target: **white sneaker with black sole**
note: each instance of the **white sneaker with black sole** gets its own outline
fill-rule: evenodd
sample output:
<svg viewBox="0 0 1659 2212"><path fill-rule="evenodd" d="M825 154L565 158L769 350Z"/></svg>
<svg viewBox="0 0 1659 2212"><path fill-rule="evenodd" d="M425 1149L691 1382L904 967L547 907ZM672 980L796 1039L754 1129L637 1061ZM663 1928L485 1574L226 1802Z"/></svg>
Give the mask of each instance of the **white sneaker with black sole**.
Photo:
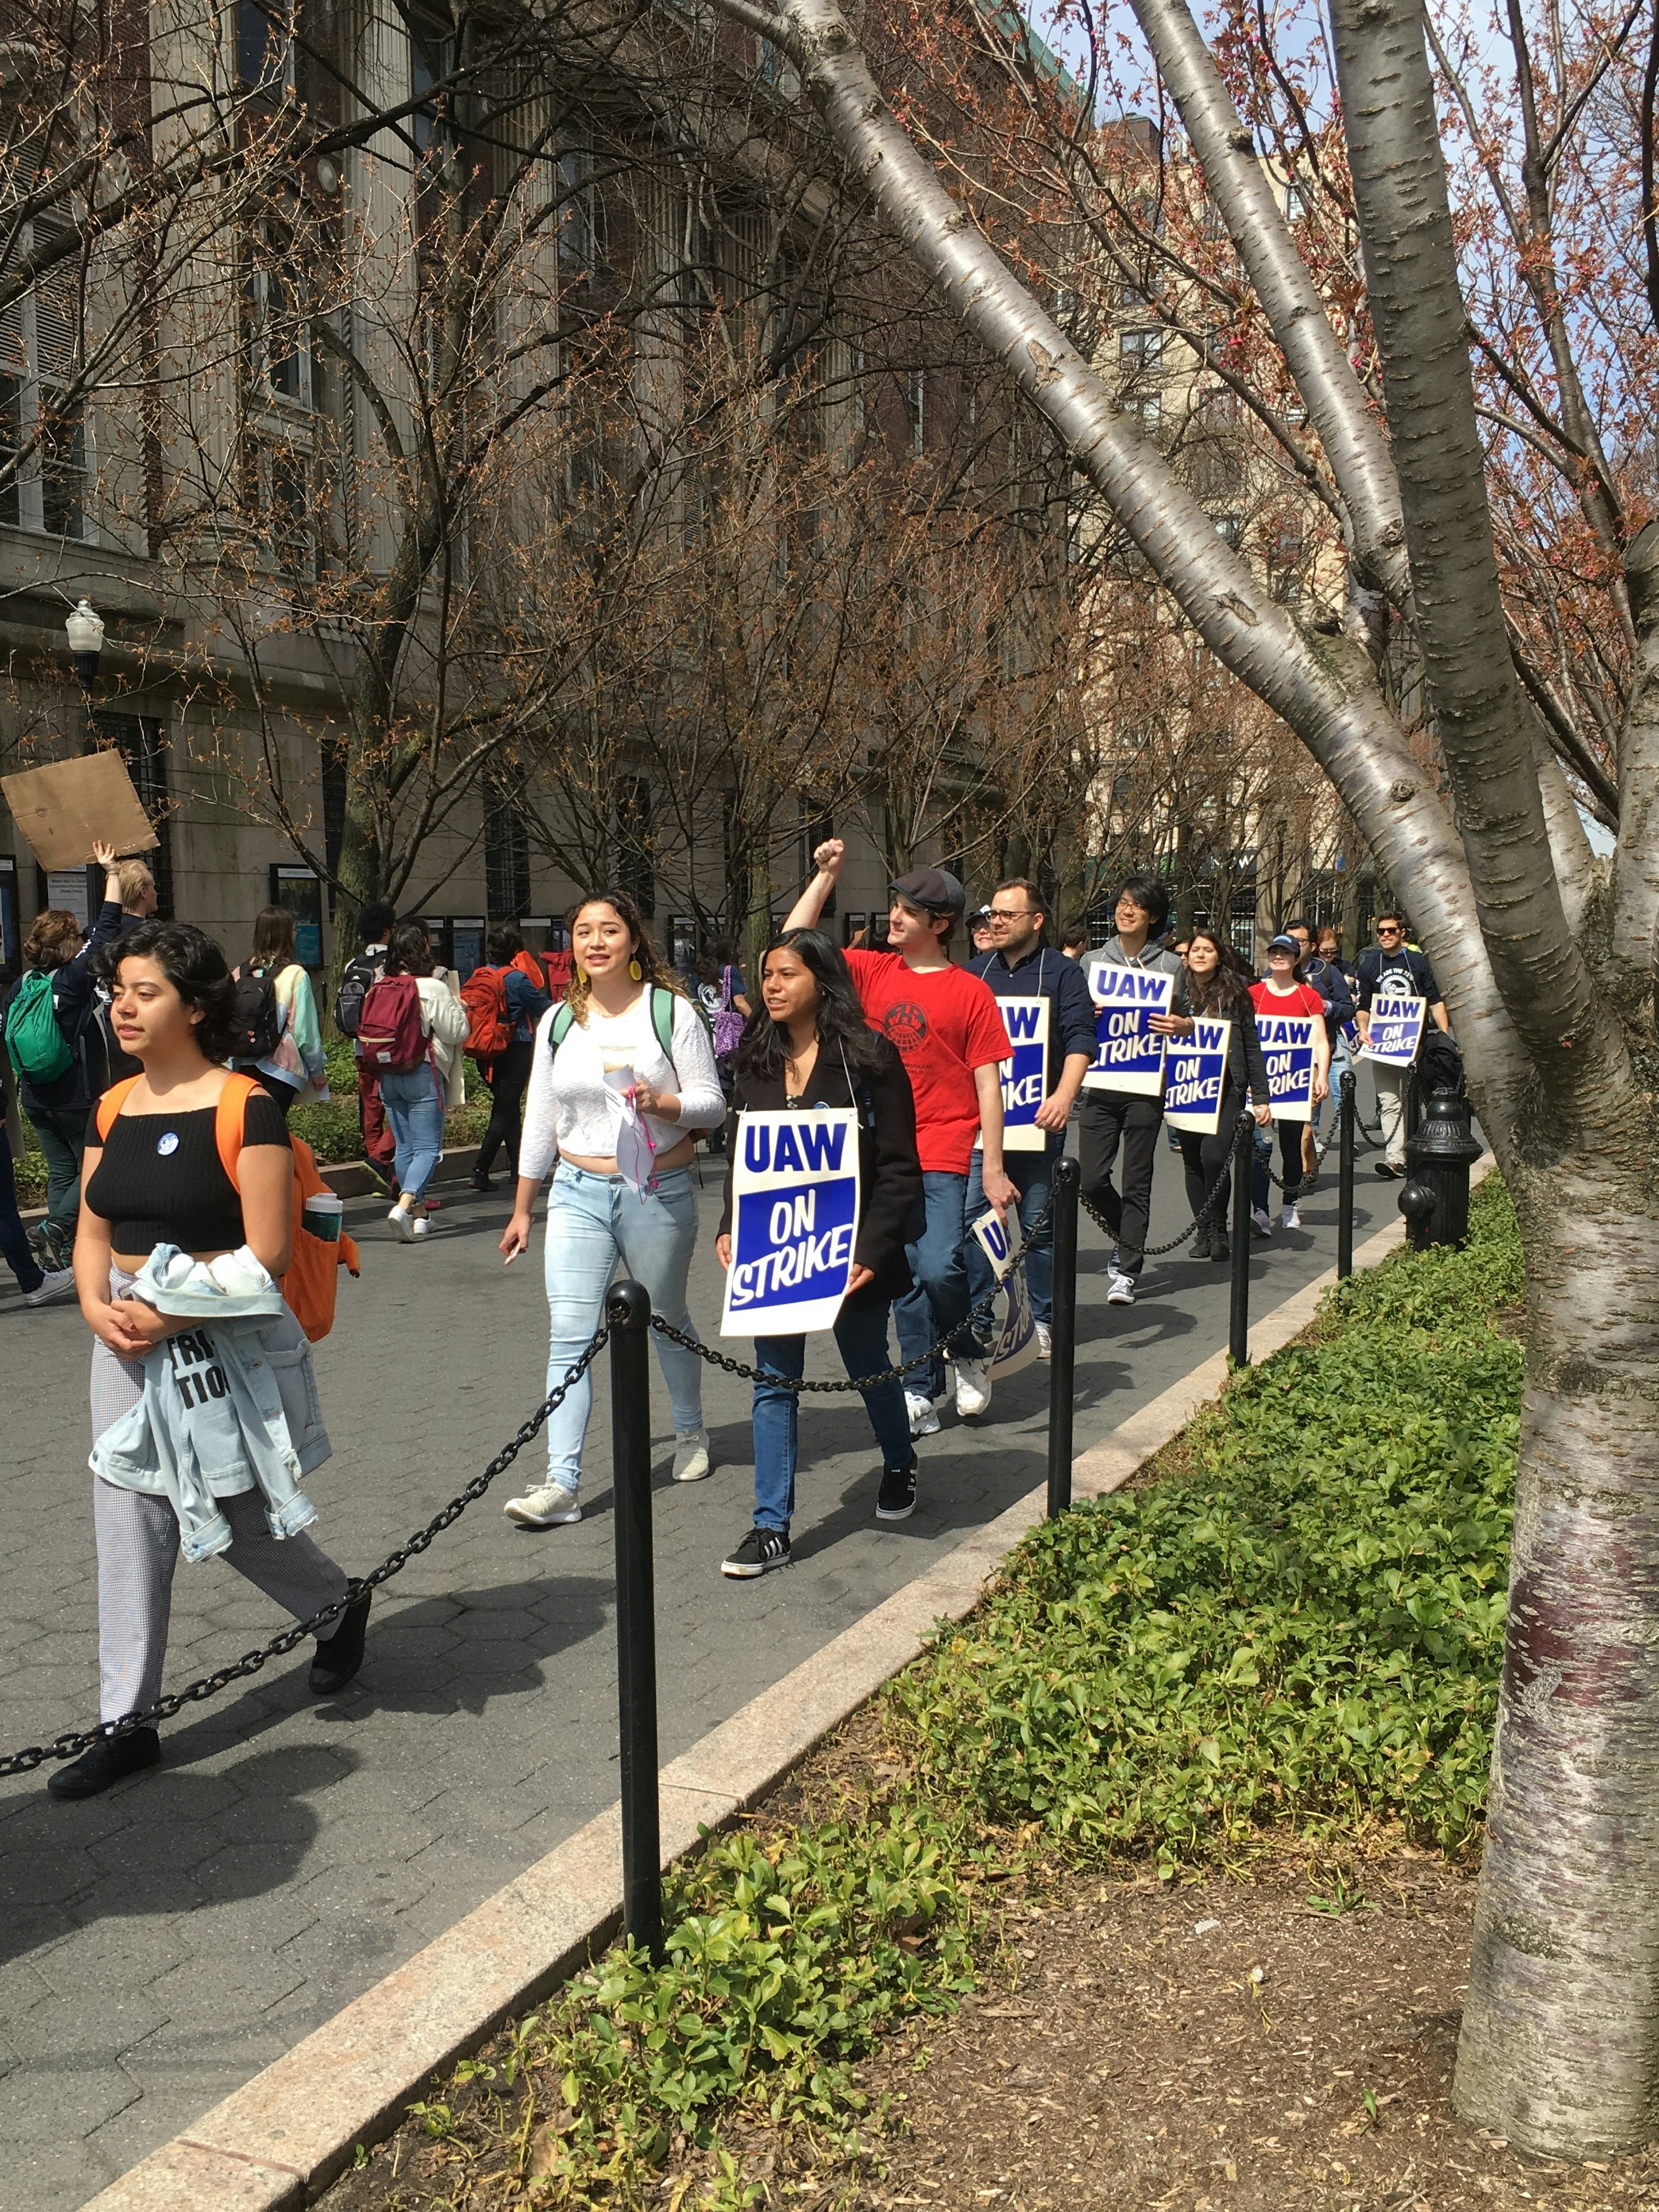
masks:
<svg viewBox="0 0 1659 2212"><path fill-rule="evenodd" d="M561 1485L549 1483L520 1498L508 1499L502 1509L506 1516L521 1525L532 1528L545 1528L577 1522L581 1519L581 1507L574 1493Z"/></svg>
<svg viewBox="0 0 1659 2212"><path fill-rule="evenodd" d="M790 1540L787 1532L755 1526L749 1530L738 1547L721 1562L721 1574L730 1579L756 1579L775 1568L786 1567L791 1564Z"/></svg>
<svg viewBox="0 0 1659 2212"><path fill-rule="evenodd" d="M905 1394L907 1412L912 1437L916 1437L939 1433L940 1425L931 1396L908 1389Z"/></svg>
<svg viewBox="0 0 1659 2212"><path fill-rule="evenodd" d="M956 1410L960 1418L973 1418L981 1415L988 1409L992 1391L988 1359L957 1358L954 1361Z"/></svg>
<svg viewBox="0 0 1659 2212"><path fill-rule="evenodd" d="M1130 1306L1135 1303L1135 1289L1134 1278L1115 1269L1109 1275L1107 1298L1108 1304Z"/></svg>

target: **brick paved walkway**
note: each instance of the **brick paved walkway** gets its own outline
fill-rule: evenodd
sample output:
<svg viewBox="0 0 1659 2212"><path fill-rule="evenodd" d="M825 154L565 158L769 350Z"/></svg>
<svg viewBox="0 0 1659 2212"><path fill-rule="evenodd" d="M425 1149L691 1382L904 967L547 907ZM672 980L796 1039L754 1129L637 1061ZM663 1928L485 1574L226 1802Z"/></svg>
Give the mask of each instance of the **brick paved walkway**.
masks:
<svg viewBox="0 0 1659 2212"><path fill-rule="evenodd" d="M365 1672L336 1704L308 1698L301 1654L172 1726L162 1769L81 1806L49 1801L40 1776L0 1786L0 2212L70 2212L609 1803L617 1795L607 1376L599 1373L583 1523L538 1534L514 1529L491 1495L405 1571L376 1604ZM892 1529L872 1522L875 1456L857 1400L807 1401L793 1570L751 1585L723 1581L717 1562L748 1523L751 1480L747 1387L713 1373L705 1404L719 1461L710 1481L678 1489L665 1480L672 1422L653 1366L662 1753L672 1757L1042 1478L1047 1369L1033 1369L1000 1390L988 1419L925 1442L918 1513ZM426 1247L398 1247L373 1206L348 1209L366 1261L317 1364L336 1455L313 1480L325 1544L352 1570L374 1563L484 1463L542 1395L545 1314L538 1265L500 1266L501 1201L452 1194ZM8 1280L0 1302L5 1410L0 1453L0 1748L41 1740L94 1713L94 1565L85 1471L87 1334L75 1310L25 1311ZM1151 1263L1136 1309L1105 1309L1103 1245L1084 1220L1077 1445L1082 1449L1225 1341L1226 1269L1176 1257ZM167 1679L172 1686L251 1647L279 1625L267 1602L220 1563L179 1569ZM1258 1248L1252 1295L1261 1315L1334 1260L1334 1175L1306 1205L1304 1232ZM693 1293L700 1328L717 1327L712 1168ZM1177 1160L1159 1147L1153 1241L1175 1234L1184 1213ZM1357 1235L1393 1218L1398 1186L1376 1180L1362 1152Z"/></svg>

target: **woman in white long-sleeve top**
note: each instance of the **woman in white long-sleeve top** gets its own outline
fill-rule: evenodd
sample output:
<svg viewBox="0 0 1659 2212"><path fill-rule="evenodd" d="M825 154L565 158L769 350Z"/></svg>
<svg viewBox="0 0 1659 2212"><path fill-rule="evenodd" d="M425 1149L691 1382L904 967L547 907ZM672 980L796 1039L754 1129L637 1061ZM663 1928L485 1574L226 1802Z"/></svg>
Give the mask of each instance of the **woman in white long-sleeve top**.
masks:
<svg viewBox="0 0 1659 2212"><path fill-rule="evenodd" d="M605 1291L617 1261L649 1291L653 1310L678 1328L694 1334L684 1294L698 1226L690 1170L695 1132L722 1122L725 1105L708 1031L653 944L635 901L618 891L587 896L572 915L573 980L563 1005L552 1007L538 1026L520 1143L515 1210L500 1245L508 1264L530 1248L533 1201L544 1177L554 1169L547 1209L545 1276L550 1313L549 1393L577 1360L599 1324ZM544 1486L505 1504L507 1516L530 1527L577 1522L581 1451L592 1401L586 1373L548 1420L549 1474ZM710 1473L709 1442L702 1421L701 1363L695 1353L658 1335L653 1338L675 1417L674 1479L692 1481Z"/></svg>

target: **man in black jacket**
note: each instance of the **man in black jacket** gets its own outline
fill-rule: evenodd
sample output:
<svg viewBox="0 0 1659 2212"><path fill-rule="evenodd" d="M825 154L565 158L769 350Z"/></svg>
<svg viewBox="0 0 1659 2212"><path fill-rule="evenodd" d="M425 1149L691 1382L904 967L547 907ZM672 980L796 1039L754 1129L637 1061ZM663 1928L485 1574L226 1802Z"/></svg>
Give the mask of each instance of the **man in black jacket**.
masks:
<svg viewBox="0 0 1659 2212"><path fill-rule="evenodd" d="M1420 949L1407 945L1403 916L1387 909L1376 918L1377 945L1361 951L1358 962L1359 997L1356 1022L1363 1042L1369 1042L1371 1008L1378 998L1415 995L1427 1000L1429 1016L1443 1033L1450 1029L1448 1012L1429 962ZM1385 1159L1376 1164L1376 1173L1387 1178L1405 1176L1405 1095L1410 1070L1371 1060L1386 1149Z"/></svg>

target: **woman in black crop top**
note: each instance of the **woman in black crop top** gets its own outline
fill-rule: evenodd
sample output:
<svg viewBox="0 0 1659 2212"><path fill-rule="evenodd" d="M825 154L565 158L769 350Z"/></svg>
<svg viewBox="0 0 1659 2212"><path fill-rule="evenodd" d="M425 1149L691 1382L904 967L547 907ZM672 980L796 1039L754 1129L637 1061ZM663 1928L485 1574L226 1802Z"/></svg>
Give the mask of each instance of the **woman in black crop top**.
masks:
<svg viewBox="0 0 1659 2212"><path fill-rule="evenodd" d="M273 1277L286 1273L290 1256L294 1160L280 1109L260 1091L247 1099L234 1185L217 1154L215 1127L218 1100L228 1082L234 987L221 948L191 926L149 921L124 936L102 957L115 1036L143 1068L103 1141L88 1146L74 1267L80 1305L94 1336L92 1390L94 1439L124 1416L143 1396L145 1358L163 1341L189 1330L204 1338L201 1322L167 1318L124 1291L158 1244L173 1243L203 1261L247 1246ZM106 1723L153 1705L160 1690L169 1589L179 1548L179 1525L169 1498L93 1477L98 1543L102 1716ZM308 1535L272 1536L256 1487L218 1500L234 1533L224 1559L301 1620L344 1601L335 1632L319 1644L310 1684L326 1695L344 1686L361 1664L368 1601ZM56 1796L88 1796L161 1757L155 1729L145 1727L101 1741L48 1783Z"/></svg>

